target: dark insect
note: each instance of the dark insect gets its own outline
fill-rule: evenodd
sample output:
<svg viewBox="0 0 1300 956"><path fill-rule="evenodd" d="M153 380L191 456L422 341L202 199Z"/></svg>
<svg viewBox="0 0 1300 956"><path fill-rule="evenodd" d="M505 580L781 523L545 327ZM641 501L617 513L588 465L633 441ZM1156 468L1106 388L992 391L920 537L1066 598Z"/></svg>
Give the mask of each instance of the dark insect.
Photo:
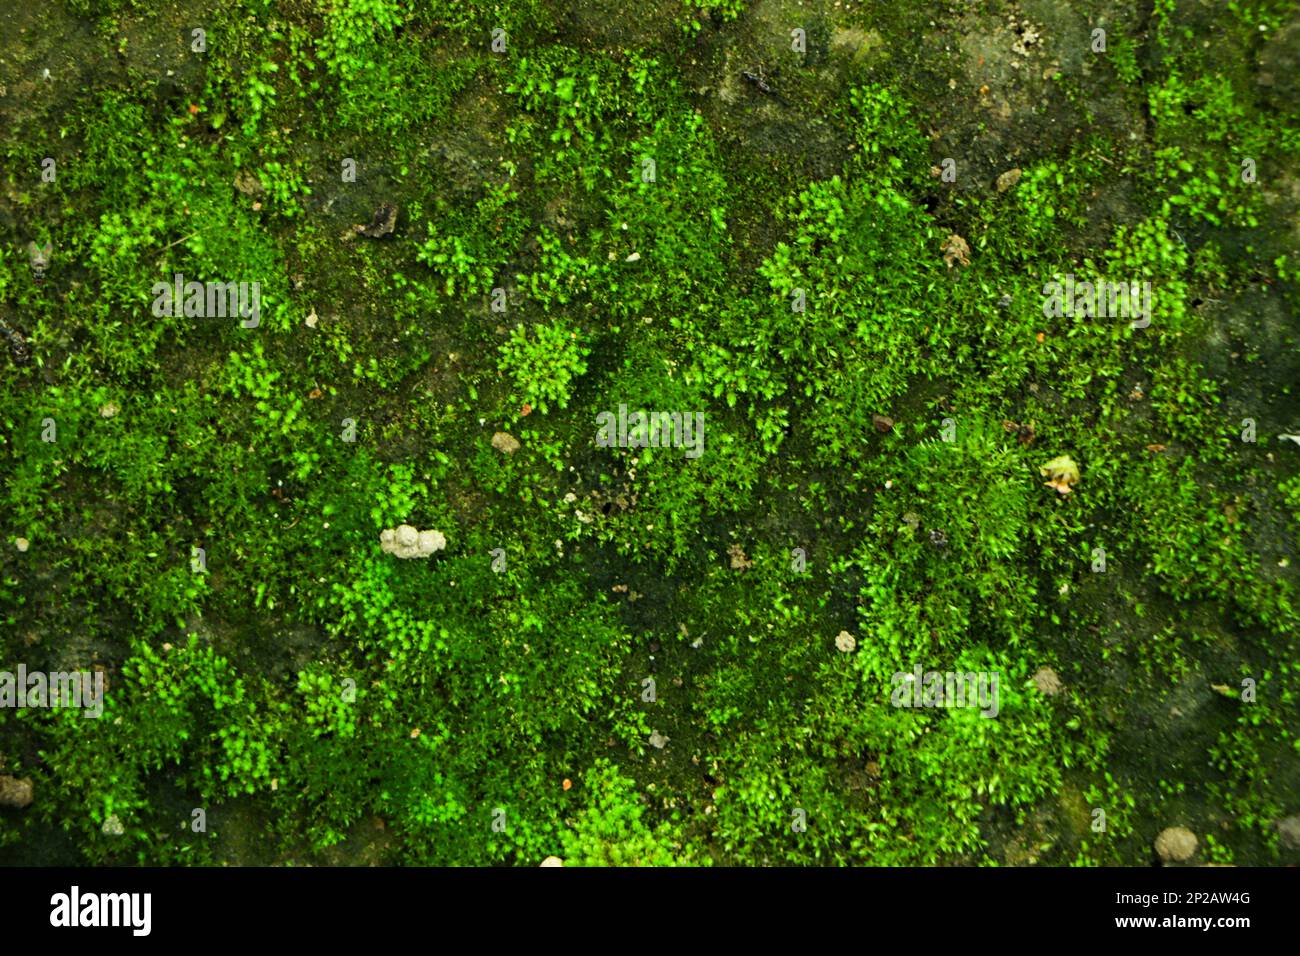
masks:
<svg viewBox="0 0 1300 956"><path fill-rule="evenodd" d="M0 334L8 341L12 357L15 364L21 366L27 365L30 359L30 350L25 338L20 332L0 323Z"/></svg>
<svg viewBox="0 0 1300 956"><path fill-rule="evenodd" d="M936 549L943 550L947 548L948 540L942 530L938 529L932 529L929 533L929 538L930 542Z"/></svg>
<svg viewBox="0 0 1300 956"><path fill-rule="evenodd" d="M356 231L362 235L372 238L379 238L391 234L395 228L398 211L396 205L384 201L376 211L369 226L355 226Z"/></svg>
<svg viewBox="0 0 1300 956"><path fill-rule="evenodd" d="M742 72L742 77L757 88L761 92L767 94L774 94L775 92L761 72L752 72L747 70Z"/></svg>
<svg viewBox="0 0 1300 956"><path fill-rule="evenodd" d="M769 77L765 75L761 67L754 71L744 70L740 73L744 80L753 86L758 92L772 97L784 105L789 105L785 98L771 85Z"/></svg>
<svg viewBox="0 0 1300 956"><path fill-rule="evenodd" d="M1031 422L1022 424L1009 420L1004 420L1001 425L1006 433L1016 435L1021 444L1027 447L1036 439L1036 422Z"/></svg>

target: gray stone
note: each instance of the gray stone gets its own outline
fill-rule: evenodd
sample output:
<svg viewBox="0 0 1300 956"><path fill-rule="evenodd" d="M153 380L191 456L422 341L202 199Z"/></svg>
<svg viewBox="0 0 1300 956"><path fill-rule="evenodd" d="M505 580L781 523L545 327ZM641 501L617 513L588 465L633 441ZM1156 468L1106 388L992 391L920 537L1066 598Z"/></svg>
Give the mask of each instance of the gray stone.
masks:
<svg viewBox="0 0 1300 956"><path fill-rule="evenodd" d="M381 533L381 546L384 551L402 559L426 558L437 551L443 550L446 546L445 536L438 530L427 530L421 531L410 525L403 524L394 529L384 529Z"/></svg>
<svg viewBox="0 0 1300 956"><path fill-rule="evenodd" d="M1170 827L1162 831L1157 837L1154 843L1155 849L1162 862L1183 862L1187 860L1195 853L1198 843L1196 835L1185 827Z"/></svg>
<svg viewBox="0 0 1300 956"><path fill-rule="evenodd" d="M511 455L515 453L521 446L520 442L507 432L497 432L492 436L491 443L493 448L504 454Z"/></svg>
<svg viewBox="0 0 1300 956"><path fill-rule="evenodd" d="M0 774L0 806L20 809L29 806L33 799L33 784L29 777L20 779L10 776Z"/></svg>

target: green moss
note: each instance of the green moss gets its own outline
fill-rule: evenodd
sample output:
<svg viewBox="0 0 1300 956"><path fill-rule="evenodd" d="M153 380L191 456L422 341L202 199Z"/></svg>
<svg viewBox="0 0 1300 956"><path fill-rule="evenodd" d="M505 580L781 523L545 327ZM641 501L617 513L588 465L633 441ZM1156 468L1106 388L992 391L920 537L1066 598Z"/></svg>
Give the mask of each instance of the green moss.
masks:
<svg viewBox="0 0 1300 956"><path fill-rule="evenodd" d="M1296 255L1286 178L1300 143L1295 108L1257 75L1290 13L1285 3L1155 4L1146 31L1114 30L1107 65L1045 79L1038 60L979 94L962 29L981 31L980 17L939 18L924 4L821 9L796 56L768 6L709 2L601 17L550 2L232 2L211 10L205 54L158 39L197 6L68 2L66 40L31 31L34 50L89 64L80 97L56 84L12 108L0 212L0 323L26 340L32 359L0 376L0 667L105 668L111 683L103 721L63 711L0 711L0 771L35 777L41 796L31 812L4 816L0 860L36 862L52 827L68 831L89 863L338 862L359 843L383 863L534 865L553 854L573 865L1147 864L1149 838L1176 810L1204 835L1204 859L1248 865L1296 862L1273 828L1296 787L1297 482L1296 433ZM153 315L153 287L179 273L189 280L259 283L261 324ZM998 676L998 716L970 707L897 707L896 677L915 668ZM621 409L702 417L702 451L599 442L601 416ZM1151 320L1048 308L1052 281L1151 283ZM404 523L443 531L449 546L426 560L397 560L379 549L379 531ZM22 251L30 240L54 243L50 270L39 282ZM359 235L383 202L399 211L391 235ZM211 810L211 834L189 828L193 807ZM513 455L491 447L497 430L520 439ZM931 172L957 152L957 184Z"/></svg>

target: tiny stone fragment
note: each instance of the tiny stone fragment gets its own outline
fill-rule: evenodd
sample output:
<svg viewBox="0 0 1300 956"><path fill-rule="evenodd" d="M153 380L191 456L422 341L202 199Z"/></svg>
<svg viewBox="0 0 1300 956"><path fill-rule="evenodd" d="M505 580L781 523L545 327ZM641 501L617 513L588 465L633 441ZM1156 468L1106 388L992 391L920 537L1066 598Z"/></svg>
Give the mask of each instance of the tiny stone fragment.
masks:
<svg viewBox="0 0 1300 956"><path fill-rule="evenodd" d="M996 189L998 193L1002 193L1016 185L1022 176L1022 170L1018 167L1009 170L998 176L996 182Z"/></svg>
<svg viewBox="0 0 1300 956"><path fill-rule="evenodd" d="M733 570L747 570L752 567L752 563L745 554L741 545L737 544L733 544L728 547L727 553L730 559L730 568Z"/></svg>
<svg viewBox="0 0 1300 956"><path fill-rule="evenodd" d="M29 777L20 779L10 776L0 774L0 807L24 808L30 805L33 799L33 784Z"/></svg>
<svg viewBox="0 0 1300 956"><path fill-rule="evenodd" d="M1170 827L1162 831L1157 837L1154 843L1155 849L1162 862L1183 862L1187 860L1195 853L1198 841L1196 835L1185 827Z"/></svg>
<svg viewBox="0 0 1300 956"><path fill-rule="evenodd" d="M1048 696L1054 696L1062 690L1064 685L1057 674L1052 668L1044 666L1037 671L1033 677L1034 684L1039 691Z"/></svg>
<svg viewBox="0 0 1300 956"><path fill-rule="evenodd" d="M497 432L492 435L491 443L493 448L504 454L511 455L515 453L521 446L520 442L507 432Z"/></svg>
<svg viewBox="0 0 1300 956"><path fill-rule="evenodd" d="M964 238L956 234L949 234L942 248L943 258L948 268L952 268L954 261L963 266L969 266L969 257L971 250Z"/></svg>
<svg viewBox="0 0 1300 956"><path fill-rule="evenodd" d="M410 525L405 524L393 529L384 529L381 533L381 548L386 552L403 559L427 557L437 551L446 549L446 538L440 531L434 530L421 531Z"/></svg>

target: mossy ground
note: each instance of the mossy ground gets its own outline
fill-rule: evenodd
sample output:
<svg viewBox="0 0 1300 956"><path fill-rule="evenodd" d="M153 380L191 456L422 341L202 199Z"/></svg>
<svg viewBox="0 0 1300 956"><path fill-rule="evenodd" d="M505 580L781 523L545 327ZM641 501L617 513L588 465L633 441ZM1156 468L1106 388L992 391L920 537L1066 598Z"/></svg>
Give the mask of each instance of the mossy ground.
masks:
<svg viewBox="0 0 1300 956"><path fill-rule="evenodd" d="M1161 828L1184 824L1203 837L1196 862L1296 863L1274 823L1300 811L1296 590L1300 447L1277 436L1300 431L1297 301L1300 20L1294 2L718 2L145 2L73 0L0 11L0 321L29 340L31 364L2 363L0 669L106 669L106 718L0 709L0 772L34 779L34 805L0 812L0 861L17 862L527 864L555 854L577 863L1145 865ZM173 275L262 284L262 324L153 317L151 287ZM999 673L1000 716L891 707L891 675L914 667ZM704 454L597 447L595 417L619 407L706 413ZM1152 322L1043 314L1044 283L1062 274L1153 283ZM433 560L401 562L379 551L379 530L401 523L443 530L450 546ZM1082 468L1070 495L1044 487L1039 467L1065 453ZM357 235L385 201L399 209L393 236ZM55 244L43 283L27 267L28 240ZM1065 686L1049 697L1031 679L1046 666ZM951 234L968 243L968 263L943 261ZM523 443L510 457L489 444L504 429Z"/></svg>

